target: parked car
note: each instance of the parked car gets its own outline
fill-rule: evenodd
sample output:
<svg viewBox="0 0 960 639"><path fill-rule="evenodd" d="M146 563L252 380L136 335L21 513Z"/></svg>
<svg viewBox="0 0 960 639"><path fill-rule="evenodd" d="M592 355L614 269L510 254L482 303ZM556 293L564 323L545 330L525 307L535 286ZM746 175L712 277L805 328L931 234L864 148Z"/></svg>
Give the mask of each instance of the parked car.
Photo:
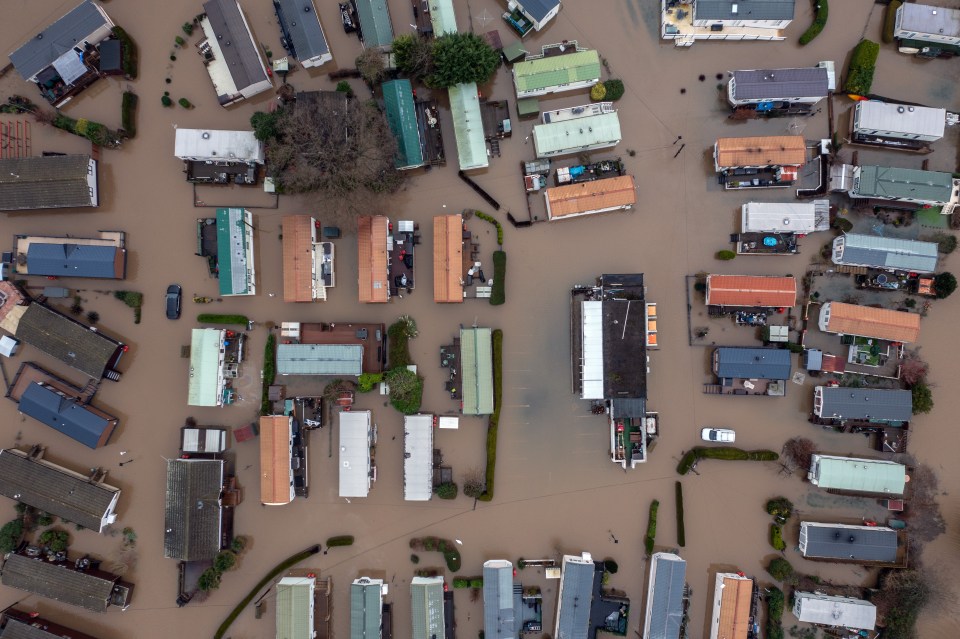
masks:
<svg viewBox="0 0 960 639"><path fill-rule="evenodd" d="M733 443L735 440L735 431L731 429L722 428L704 427L701 432L701 437L704 441L720 443Z"/></svg>
<svg viewBox="0 0 960 639"><path fill-rule="evenodd" d="M180 285L172 284L167 288L166 297L166 315L168 319L174 320L180 318L181 312L182 289Z"/></svg>

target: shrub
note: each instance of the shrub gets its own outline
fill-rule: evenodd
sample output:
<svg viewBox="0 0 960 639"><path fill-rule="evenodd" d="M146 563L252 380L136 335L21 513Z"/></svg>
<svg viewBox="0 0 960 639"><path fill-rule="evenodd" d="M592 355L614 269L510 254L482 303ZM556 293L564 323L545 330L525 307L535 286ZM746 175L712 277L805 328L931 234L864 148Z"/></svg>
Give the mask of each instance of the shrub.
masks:
<svg viewBox="0 0 960 639"><path fill-rule="evenodd" d="M233 552L229 550L219 552L214 559L214 569L221 573L225 572L235 567L237 559L237 555Z"/></svg>
<svg viewBox="0 0 960 639"><path fill-rule="evenodd" d="M517 564L518 569L523 570L526 566L526 560L523 558L519 558Z"/></svg>
<svg viewBox="0 0 960 639"><path fill-rule="evenodd" d="M815 12L815 18L812 24L800 37L799 42L802 46L808 44L820 34L827 23L829 10L828 4L828 0L812 0Z"/></svg>
<svg viewBox="0 0 960 639"><path fill-rule="evenodd" d="M458 577L453 578L453 588L458 589L468 588L470 584L470 580L466 578Z"/></svg>
<svg viewBox="0 0 960 639"><path fill-rule="evenodd" d="M912 395L913 413L917 414L922 413L929 413L932 409L934 405L932 397L932 391L926 382L920 382L911 387Z"/></svg>
<svg viewBox="0 0 960 639"><path fill-rule="evenodd" d="M416 414L420 409L423 390L423 378L417 374L405 368L394 368L386 373L384 377L390 389L390 402L395 409L406 415Z"/></svg>
<svg viewBox="0 0 960 639"><path fill-rule="evenodd" d="M198 587L201 592L207 592L219 588L222 574L212 567L205 570L198 578Z"/></svg>
<svg viewBox="0 0 960 639"><path fill-rule="evenodd" d="M233 552L238 554L242 552L246 546L246 538L242 536L235 536L231 543L230 547Z"/></svg>
<svg viewBox="0 0 960 639"><path fill-rule="evenodd" d="M89 311L86 315L87 322L91 324L96 324L99 322L100 316L98 312L94 311Z"/></svg>
<svg viewBox="0 0 960 639"><path fill-rule="evenodd" d="M42 512L37 515L36 524L41 527L51 526L54 522L54 517L48 513Z"/></svg>
<svg viewBox="0 0 960 639"><path fill-rule="evenodd" d="M889 44L895 42L895 26L897 11L902 5L901 0L892 0L887 6L885 16L884 24L882 32L882 42Z"/></svg>
<svg viewBox="0 0 960 639"><path fill-rule="evenodd" d="M179 47L181 47L185 45L185 40L179 35L175 37L175 44Z"/></svg>
<svg viewBox="0 0 960 639"><path fill-rule="evenodd" d="M719 260L727 261L732 260L736 258L736 252L729 250L721 250L716 253L715 258Z"/></svg>
<svg viewBox="0 0 960 639"><path fill-rule="evenodd" d="M0 553L6 554L15 550L19 545L24 531L22 519L18 518L10 521L0 528Z"/></svg>
<svg viewBox="0 0 960 639"><path fill-rule="evenodd" d="M248 326L249 319L246 315L232 314L199 314L197 317L197 321L201 323L236 325Z"/></svg>
<svg viewBox="0 0 960 639"><path fill-rule="evenodd" d="M606 558L608 559L604 559L603 564L605 572L612 574L616 574L618 571L618 565L616 561L610 558Z"/></svg>
<svg viewBox="0 0 960 639"><path fill-rule="evenodd" d="M182 30L188 37L191 36L194 29L194 25L189 22L185 22L182 26Z"/></svg>
<svg viewBox="0 0 960 639"><path fill-rule="evenodd" d="M956 235L949 233L938 232L930 239L938 243L938 252L945 254L950 254L956 250L958 243Z"/></svg>
<svg viewBox="0 0 960 639"><path fill-rule="evenodd" d="M787 581L793 577L795 573L793 568L789 561L780 557L776 557L771 560L767 567L767 571L776 581L783 582Z"/></svg>
<svg viewBox="0 0 960 639"><path fill-rule="evenodd" d="M675 485L676 508L677 528L677 542L680 547L685 547L685 529L684 518L682 483L676 480Z"/></svg>
<svg viewBox="0 0 960 639"><path fill-rule="evenodd" d="M122 94L122 127L127 137L132 138L136 136L136 112L138 101L138 96L132 92L127 91Z"/></svg>
<svg viewBox="0 0 960 639"><path fill-rule="evenodd" d="M440 499L455 499L458 494L458 487L456 483L451 482L447 482L438 485L434 488L434 492Z"/></svg>
<svg viewBox="0 0 960 639"><path fill-rule="evenodd" d="M130 79L135 79L138 74L138 52L137 45L125 30L118 26L114 26L111 31L121 41L121 64L124 74Z"/></svg>
<svg viewBox="0 0 960 639"><path fill-rule="evenodd" d="M482 588L483 586L483 579L481 578L472 578L470 581L470 587L473 588Z"/></svg>
<svg viewBox="0 0 960 639"><path fill-rule="evenodd" d="M192 108L193 106L190 102L190 101L185 98L181 98L178 100L178 104L182 107L188 109Z"/></svg>
<svg viewBox="0 0 960 639"><path fill-rule="evenodd" d="M114 297L123 302L128 306L132 308L138 308L142 306L143 298L143 294L138 292L130 291L114 291Z"/></svg>
<svg viewBox="0 0 960 639"><path fill-rule="evenodd" d="M66 551L69 545L69 533L61 529L48 529L41 534L38 540L40 545L44 546L53 552L61 552Z"/></svg>
<svg viewBox="0 0 960 639"><path fill-rule="evenodd" d="M657 519L657 515L659 504L659 500L653 500L650 506L648 524L646 535L644 540L644 544L647 556L652 556L655 542Z"/></svg>
<svg viewBox="0 0 960 639"><path fill-rule="evenodd" d="M765 508L767 513L774 517L788 518L792 515L793 505L791 501L784 497L777 497L767 501Z"/></svg>
<svg viewBox="0 0 960 639"><path fill-rule="evenodd" d="M350 84L345 80L343 80L338 82L336 86L335 91L340 92L345 94L348 98L353 97L354 93Z"/></svg>
<svg viewBox="0 0 960 639"><path fill-rule="evenodd" d="M599 82L591 87L590 93L590 97L592 101L597 102L602 101L606 95L606 88L603 82Z"/></svg>
<svg viewBox="0 0 960 639"><path fill-rule="evenodd" d="M770 542L772 547L779 551L783 551L787 548L782 536L782 527L778 524L771 524L770 529Z"/></svg>
<svg viewBox="0 0 960 639"><path fill-rule="evenodd" d="M832 225L835 229L839 230L844 233L849 233L853 228L853 223L849 219L841 217L837 217Z"/></svg>
<svg viewBox="0 0 960 639"><path fill-rule="evenodd" d="M934 290L936 298L943 299L950 296L957 289L957 279L952 273L944 272L935 276L934 281Z"/></svg>
<svg viewBox="0 0 960 639"><path fill-rule="evenodd" d="M494 279L492 287L490 301L491 305L501 305L505 303L505 289L506 253L501 250L493 252L494 275Z"/></svg>
<svg viewBox="0 0 960 639"><path fill-rule="evenodd" d="M420 560L419 556L415 554L410 554L410 559L413 564L418 564Z"/></svg>
<svg viewBox="0 0 960 639"><path fill-rule="evenodd" d="M443 555L448 569L452 572L458 572L461 566L461 557L459 552L453 544L447 544L446 548L442 550Z"/></svg>
<svg viewBox="0 0 960 639"><path fill-rule="evenodd" d="M173 103L172 99L168 96L164 94L161 98L161 102L164 107L170 107L174 104Z"/></svg>
<svg viewBox="0 0 960 639"><path fill-rule="evenodd" d="M604 84L606 91L606 100L611 101L617 101L624 95L625 89L623 81L619 79L611 79L604 82Z"/></svg>
<svg viewBox="0 0 960 639"><path fill-rule="evenodd" d="M844 87L844 92L857 95L866 95L870 93L877 59L879 54L879 44L865 39L860 41L854 49L852 54Z"/></svg>
<svg viewBox="0 0 960 639"><path fill-rule="evenodd" d="M276 138L279 132L279 122L280 112L276 111L268 113L258 111L253 114L250 119L250 123L254 131L255 138L260 141L265 141Z"/></svg>
<svg viewBox="0 0 960 639"><path fill-rule="evenodd" d="M262 384L261 415L269 415L271 412L271 403L269 397L269 387L274 383L276 375L276 334L270 333L267 338L265 345L262 373Z"/></svg>
<svg viewBox="0 0 960 639"><path fill-rule="evenodd" d="M380 373L362 373L358 379L358 391L363 393L370 392L376 387L376 385L383 381L384 374Z"/></svg>
<svg viewBox="0 0 960 639"><path fill-rule="evenodd" d="M354 537L349 535L343 535L331 537L326 540L326 544L328 547L351 546L354 542Z"/></svg>
<svg viewBox="0 0 960 639"><path fill-rule="evenodd" d="M485 477L486 483L486 490L478 499L482 501L493 501L494 489L498 427L499 418L502 402L502 367L503 333L502 329L495 329L492 334L493 372L494 394L494 412L489 421L486 444L487 453Z"/></svg>

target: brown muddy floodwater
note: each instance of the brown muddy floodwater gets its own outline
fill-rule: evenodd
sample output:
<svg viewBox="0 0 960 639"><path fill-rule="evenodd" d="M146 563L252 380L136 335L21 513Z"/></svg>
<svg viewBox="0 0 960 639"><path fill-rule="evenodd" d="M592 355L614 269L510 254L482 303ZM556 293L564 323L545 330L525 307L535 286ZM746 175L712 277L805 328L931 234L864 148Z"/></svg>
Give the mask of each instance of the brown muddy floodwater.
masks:
<svg viewBox="0 0 960 639"><path fill-rule="evenodd" d="M634 604L628 635L639 629L645 566L641 542L651 499L662 500L658 543L675 546L673 491L676 462L707 423L738 428L738 446L778 450L791 435L808 436L833 453L868 453L864 438L822 432L805 421L812 393L810 381L779 399L704 396L705 350L687 345L683 276L712 268L731 273L802 273L824 239L805 239L802 255L784 259L740 258L733 265L716 262L747 196L721 192L710 169L709 149L718 135L786 134L789 121L730 123L714 75L738 68L805 66L832 59L840 69L861 34L878 40L883 9L867 0L835 2L825 32L805 50L794 43L811 18L808 3L797 2L797 19L782 43L697 43L687 51L659 41L655 0L568 0L554 24L528 40L532 47L567 39L601 51L612 76L624 79L628 94L618 103L624 138L617 150L636 177L641 204L632 212L518 229L506 226L505 249L511 257L507 305L497 308L475 300L456 307L433 305L430 260L433 236L425 231L415 292L384 307L356 303L356 244L351 232L337 243L338 283L326 304L287 306L281 300L280 217L288 213L310 213L325 222L333 205L318 199L281 198L279 210L258 209L258 296L219 303L213 311L245 313L258 321L391 321L404 312L416 317L421 332L411 349L426 379L425 412L451 412L435 362L437 350L464 323L505 329L504 385L495 500L475 505L466 498L409 505L402 496L402 419L375 394L360 398L379 426L378 478L367 500L338 500L332 428L314 434L311 443L311 496L271 510L258 505L258 450L255 441L235 445L236 467L247 497L236 513L236 531L253 540L238 566L205 604L176 608L176 563L162 558L164 458L177 454L178 429L190 415L203 424L244 425L255 417L264 327L252 331L243 402L220 410L186 407L187 362L179 356L199 311L190 294L215 295L216 285L195 252L195 219L211 209L196 209L173 150L174 127L244 128L254 110L266 108L273 97L266 94L228 110L218 107L200 59L190 50L168 61L181 25L201 10L197 0L107 2L106 10L141 46L141 78L130 84L141 97L138 137L117 151L104 151L101 164L99 211L13 215L0 219L0 238L17 233L76 234L125 229L131 256L127 283L77 281L86 309L99 311L103 328L132 345L120 383L105 382L97 402L123 419L111 445L93 452L17 414L14 403L0 402L2 445L49 445L48 456L77 469L103 465L123 491L117 529L130 526L138 533L138 560L127 575L137 586L130 609L96 616L32 597L23 605L103 639L209 638L228 611L278 560L334 534L355 534L356 544L305 564L334 579L333 629L338 637L349 633L349 582L363 570L383 570L391 587L396 637L409 637L410 536L432 534L463 540L463 573L477 575L486 559L546 556L583 550L617 559L621 568L610 586L626 591ZM662 435L647 464L625 473L609 461L606 423L570 394L569 288L605 272L645 272L649 298L659 303L662 348L650 356L649 403L661 416ZM707 634L712 571L729 565L768 581L762 567L770 554L763 502L778 493L792 498L803 515L856 518L877 512L873 502L828 496L768 465L706 463L685 479L688 582L693 590L690 637ZM923 322L920 346L931 367L937 409L915 420L909 450L939 473L948 532L925 548L923 562L948 575L960 570L960 470L955 461L953 415L960 413L960 398L949 381L960 373L953 319L960 309L960 295L938 304ZM948 61L919 62L883 47L875 92L956 110L957 65ZM447 166L412 178L404 191L373 212L419 221L427 232L436 213L487 206ZM477 180L504 205L498 217L525 207L517 163L533 157L529 122L515 122L515 134ZM0 40L9 51L74 5L58 0L6 0ZM457 478L484 463L484 422L465 418L459 431L442 431L437 442ZM122 80L105 80L65 107L65 113L118 126ZM505 42L512 41L495 0L456 1L460 29L499 30ZM954 591L945 604L923 613L918 637L960 636L960 612ZM350 67L361 46L341 31L334 1L317 3L338 66ZM278 30L268 0L242 2L258 40L280 53ZM248 608L228 633L235 639L274 637L271 597L260 621ZM861 583L870 577L860 569L805 563L792 548L786 553L797 568L840 582ZM458 636L473 638L482 626L482 604L456 595ZM74 532L74 549L116 558L121 536ZM142 324L134 325L129 309L100 291L124 287L147 295ZM58 131L36 131L33 151L79 151L77 140ZM162 292L172 281L184 285L185 309L177 323L163 318ZM544 627L552 627L557 584L527 568L523 582L545 588ZM955 170L957 133L953 130L930 157L932 169ZM324 73L298 72L289 78L297 89L333 88ZM391 0L394 28L407 33L412 16L408 0ZM827 109L802 123L807 140L827 137ZM79 382L76 375L26 347L6 369L34 359ZM36 101L39 95L12 73L2 79L2 97L19 92ZM485 94L513 102L511 79L503 69ZM159 105L164 89L197 105L191 111ZM584 104L585 93L544 99L545 108ZM736 339L732 324L714 323L709 340ZM914 155L876 154L890 165L919 166ZM207 203L240 204L232 191L204 194ZM448 112L443 118L448 157L456 157ZM22 599L22 592L3 590L0 608ZM483 252L491 250L496 237L480 228ZM765 191L753 198L777 202L786 193ZM844 118L850 102L837 99L837 113ZM439 565L439 556L424 559L419 567ZM686 146L675 159L678 135Z"/></svg>

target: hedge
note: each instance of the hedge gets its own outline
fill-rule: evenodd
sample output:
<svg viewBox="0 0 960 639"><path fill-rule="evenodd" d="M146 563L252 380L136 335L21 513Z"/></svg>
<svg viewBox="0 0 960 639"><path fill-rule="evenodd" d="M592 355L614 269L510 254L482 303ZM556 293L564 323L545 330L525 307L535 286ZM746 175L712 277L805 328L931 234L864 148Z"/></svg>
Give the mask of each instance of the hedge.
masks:
<svg viewBox="0 0 960 639"><path fill-rule="evenodd" d="M777 524L771 524L770 531L770 543L772 547L779 551L783 551L787 548L782 536L782 527Z"/></svg>
<svg viewBox="0 0 960 639"><path fill-rule="evenodd" d="M492 224L496 227L498 245L502 246L504 233L503 232L503 228L501 224L497 219L490 215L479 211L475 211L475 215L480 219L484 220Z"/></svg>
<svg viewBox="0 0 960 639"><path fill-rule="evenodd" d="M783 639L784 633L781 622L784 606L784 595L782 591L776 587L772 587L766 592L767 612L767 631L766 635L767 639Z"/></svg>
<svg viewBox="0 0 960 639"><path fill-rule="evenodd" d="M502 365L503 333L502 329L495 329L492 334L494 401L494 412L490 417L488 428L486 445L487 449L487 455L485 475L486 486L485 492L477 499L488 502L493 500L494 490L498 425L502 401Z"/></svg>
<svg viewBox="0 0 960 639"><path fill-rule="evenodd" d="M376 385L383 381L383 373L362 373L358 379L358 391L363 393L370 392L376 387Z"/></svg>
<svg viewBox="0 0 960 639"><path fill-rule="evenodd" d="M326 540L326 545L329 547L352 546L354 542L354 537L350 535L341 535L337 536L331 537Z"/></svg>
<svg viewBox="0 0 960 639"><path fill-rule="evenodd" d="M884 26L882 32L882 41L889 44L895 42L895 26L897 11L903 3L899 0L893 0L887 5Z"/></svg>
<svg viewBox="0 0 960 639"><path fill-rule="evenodd" d="M458 577L453 578L453 588L458 589L468 588L470 584L470 580L466 578Z"/></svg>
<svg viewBox="0 0 960 639"><path fill-rule="evenodd" d="M827 23L829 10L828 4L828 0L811 0L816 13L814 21L810 27L801 35L799 42L802 46L808 44L819 35Z"/></svg>
<svg viewBox="0 0 960 639"><path fill-rule="evenodd" d="M117 146L118 136L115 132L110 131L107 127L100 123L81 118L77 120L57 112L52 122L55 127L85 138L100 146L110 147Z"/></svg>
<svg viewBox="0 0 960 639"><path fill-rule="evenodd" d="M853 51L848 69L844 90L847 94L868 95L871 88L880 48L878 43L865 39L860 41Z"/></svg>
<svg viewBox="0 0 960 639"><path fill-rule="evenodd" d="M270 415L272 411L269 396L269 387L274 384L276 373L276 335L272 333L267 336L264 352L264 359L262 371L262 392L261 415Z"/></svg>
<svg viewBox="0 0 960 639"><path fill-rule="evenodd" d="M136 126L136 111L138 103L138 96L131 91L127 91L122 94L122 127L127 138L135 138L137 129Z"/></svg>
<svg viewBox="0 0 960 639"><path fill-rule="evenodd" d="M410 325L412 319L407 320L401 319L389 326L387 333L388 339L388 364L391 369L395 368L404 367L412 363L412 361L409 351L408 342L411 336L411 332L416 333L416 325L414 323L411 331Z"/></svg>
<svg viewBox="0 0 960 639"><path fill-rule="evenodd" d="M705 447L697 446L686 453L678 465L677 472L682 475L688 473L694 464L701 459L708 458L712 459L733 460L764 461L775 461L780 458L777 453L767 450L746 451L735 447Z"/></svg>
<svg viewBox="0 0 960 639"><path fill-rule="evenodd" d="M644 543L647 556L652 556L654 547L657 522L657 515L659 504L659 500L653 500L649 509L649 517L647 530Z"/></svg>
<svg viewBox="0 0 960 639"><path fill-rule="evenodd" d="M505 289L506 253L501 250L493 252L494 275L494 279L491 292L490 305L501 305L505 303Z"/></svg>
<svg viewBox="0 0 960 639"><path fill-rule="evenodd" d="M126 76L130 79L135 79L138 74L138 53L137 46L133 40L125 30L118 26L112 28L113 33L121 43L121 50L122 54L121 65Z"/></svg>
<svg viewBox="0 0 960 639"><path fill-rule="evenodd" d="M736 258L736 252L729 250L722 250L715 253L715 258L719 260L726 261L732 260Z"/></svg>
<svg viewBox="0 0 960 639"><path fill-rule="evenodd" d="M676 480L675 485L676 504L677 530L677 542L679 547L685 547L685 529L684 518L682 483Z"/></svg>
<svg viewBox="0 0 960 639"><path fill-rule="evenodd" d="M201 323L235 325L247 326L249 323L249 319L246 315L214 314L199 314L197 317L197 321Z"/></svg>

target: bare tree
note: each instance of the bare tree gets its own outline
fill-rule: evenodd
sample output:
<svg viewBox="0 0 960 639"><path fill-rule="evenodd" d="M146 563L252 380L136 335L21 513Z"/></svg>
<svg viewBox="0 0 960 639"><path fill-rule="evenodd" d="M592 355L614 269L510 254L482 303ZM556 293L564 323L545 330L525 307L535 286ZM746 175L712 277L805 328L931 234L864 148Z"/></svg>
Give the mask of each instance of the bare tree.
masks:
<svg viewBox="0 0 960 639"><path fill-rule="evenodd" d="M383 78L386 71L383 52L376 48L367 48L357 57L355 62L357 69L365 81L372 86L378 84Z"/></svg>
<svg viewBox="0 0 960 639"><path fill-rule="evenodd" d="M914 552L918 551L916 544L933 540L947 529L937 501L939 490L939 479L931 467L925 464L917 464L913 468L909 485L911 493L905 517L910 523L911 536L914 543Z"/></svg>
<svg viewBox="0 0 960 639"><path fill-rule="evenodd" d="M463 491L464 495L475 499L482 495L486 490L486 486L483 472L477 468L473 468L465 474L462 481Z"/></svg>
<svg viewBox="0 0 960 639"><path fill-rule="evenodd" d="M918 351L911 350L904 353L903 363L901 367L901 378L908 387L911 387L926 380L929 368L927 363L919 357Z"/></svg>
<svg viewBox="0 0 960 639"><path fill-rule="evenodd" d="M812 454L816 452L816 446L814 442L808 439L800 437L795 437L790 439L784 444L783 451L784 455L798 467L804 469L810 468Z"/></svg>

